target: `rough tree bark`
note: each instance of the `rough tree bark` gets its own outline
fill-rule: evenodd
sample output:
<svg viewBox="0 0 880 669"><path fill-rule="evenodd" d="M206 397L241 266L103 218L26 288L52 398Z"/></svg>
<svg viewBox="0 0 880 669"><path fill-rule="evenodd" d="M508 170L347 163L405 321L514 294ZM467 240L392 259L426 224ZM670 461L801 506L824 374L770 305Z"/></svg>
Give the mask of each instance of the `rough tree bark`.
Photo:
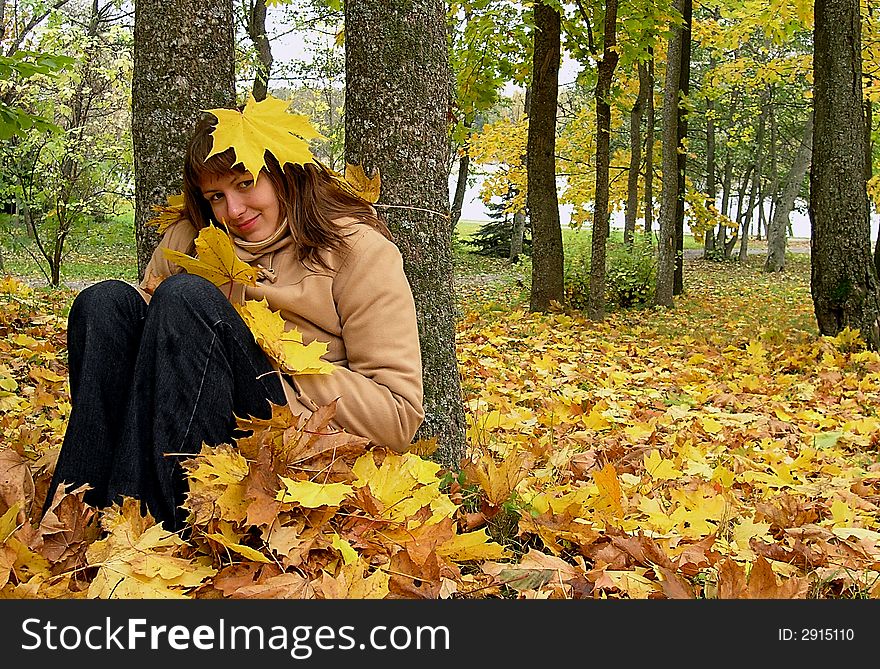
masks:
<svg viewBox="0 0 880 669"><path fill-rule="evenodd" d="M641 165L641 153L642 141L641 126L647 99L649 94L647 74L647 68L644 62L639 62L637 66L639 75L639 92L630 114L630 148L631 152L627 188L627 201L624 226L624 241L628 246L633 243L639 206L638 190L639 172Z"/></svg>
<svg viewBox="0 0 880 669"><path fill-rule="evenodd" d="M524 207L514 213L510 250L508 259L512 263L517 261L523 250L523 243L526 224L526 212ZM531 103L531 85L525 86L524 105L524 115L527 119L530 113ZM523 154L520 159L521 164L525 164L527 160L527 154Z"/></svg>
<svg viewBox="0 0 880 669"><path fill-rule="evenodd" d="M654 300L656 304L668 307L674 307L673 295L675 264L675 233L677 205L679 194L678 132L679 124L678 116L683 29L678 26L672 29L667 52L667 65L664 86L662 117L662 175L659 247L655 294ZM682 12L684 7L684 0L675 0L674 4L677 11Z"/></svg>
<svg viewBox="0 0 880 669"><path fill-rule="evenodd" d="M596 189L591 246L589 299L589 317L594 320L604 319L605 309L605 286L607 242L610 234L609 196L610 139L611 109L609 98L613 75L619 59L619 55L616 49L616 36L618 0L606 0L604 22L604 43L602 59L598 63L597 83L595 89L597 126L596 153Z"/></svg>
<svg viewBox="0 0 880 669"><path fill-rule="evenodd" d="M266 23L267 13L266 0L254 0L248 17L247 32L256 49L259 62L252 89L253 98L257 101L261 101L266 98L268 91L268 83L271 76L271 71L274 60L269 39L266 30Z"/></svg>
<svg viewBox="0 0 880 669"><path fill-rule="evenodd" d="M434 457L447 467L457 469L465 452L465 423L455 345L455 315L448 182L450 95L445 9L442 0L391 0L381 3L347 0L345 6L346 89L345 138L345 161L362 166L369 175L378 169L382 179L382 194L378 203L400 248L416 304L422 355L426 417L416 439L437 439L438 447Z"/></svg>
<svg viewBox="0 0 880 669"><path fill-rule="evenodd" d="M653 169L655 112L654 105L654 63L653 50L649 48L649 59L647 66L646 76L648 93L646 111L645 155L644 218L644 227L646 235L650 235L653 227ZM642 72L640 69L640 87L641 83Z"/></svg>
<svg viewBox="0 0 880 669"><path fill-rule="evenodd" d="M564 299L563 248L556 183L555 154L555 141L558 95L558 77L561 53L561 18L556 9L538 2L534 7L534 36L532 94L527 143L527 207L532 226L532 270L530 311L547 311L554 301L562 305Z"/></svg>
<svg viewBox="0 0 880 669"><path fill-rule="evenodd" d="M810 181L811 257L811 291L820 334L834 336L846 327L858 329L871 349L880 349L880 293L871 251L865 175L865 122L862 104L862 86L859 0L815 0L815 15L813 67L814 75L814 106L813 157Z"/></svg>
<svg viewBox="0 0 880 669"><path fill-rule="evenodd" d="M714 110L714 102L711 98L706 100L706 153L707 205L716 206L716 185L715 164L716 160ZM711 258L715 249L715 232L714 227L705 232L704 239L703 258Z"/></svg>
<svg viewBox="0 0 880 669"><path fill-rule="evenodd" d="M154 215L150 206L166 203L167 196L180 193L184 152L189 132L203 109L230 107L235 104L233 12L231 0L195 1L138 0L135 7L134 52L134 68L132 86L132 125L135 177L135 228L139 276L141 277L158 241L155 230L144 224Z"/></svg>
<svg viewBox="0 0 880 669"><path fill-rule="evenodd" d="M778 272L783 270L785 266L785 255L789 217L811 162L813 122L812 112L806 122L801 143L777 202L776 202L767 235L768 249L764 268L764 272Z"/></svg>
<svg viewBox="0 0 880 669"><path fill-rule="evenodd" d="M675 252L673 282L673 295L680 295L684 292L683 269L684 212L686 184L685 179L687 160L687 152L683 150L677 152L678 170L678 195L676 204L675 223ZM692 18L693 0L683 0L681 10L684 22L681 33L680 66L678 71L679 81L679 96L688 96L690 75ZM687 112L686 106L679 101L677 112L678 116L677 146L682 147L686 141L688 125Z"/></svg>

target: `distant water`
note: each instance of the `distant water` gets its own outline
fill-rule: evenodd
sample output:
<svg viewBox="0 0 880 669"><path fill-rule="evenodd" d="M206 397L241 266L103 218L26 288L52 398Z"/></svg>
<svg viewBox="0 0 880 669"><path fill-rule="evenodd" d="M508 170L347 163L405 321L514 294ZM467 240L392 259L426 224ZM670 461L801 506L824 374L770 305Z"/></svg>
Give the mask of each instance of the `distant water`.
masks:
<svg viewBox="0 0 880 669"><path fill-rule="evenodd" d="M489 221L489 211L479 196L479 192L482 178L478 176L472 179L471 185L466 189L461 218L462 220L479 221ZM810 239L810 223L807 211L807 202L799 201L796 208L790 215L790 221L792 225L792 238ZM569 225L572 209L571 205L561 205L560 210L561 225L565 226ZM880 227L880 215L874 214L871 218L871 239L875 241ZM624 212L614 212L612 216L611 226L622 230L624 223ZM450 200L454 196L456 176L454 172L450 180ZM765 215L769 215L769 202L765 210ZM757 222L758 216L756 210L753 221ZM659 212L655 211L655 223ZM644 225L641 219L636 225ZM735 199L732 208L735 213ZM756 229L753 222L752 231Z"/></svg>

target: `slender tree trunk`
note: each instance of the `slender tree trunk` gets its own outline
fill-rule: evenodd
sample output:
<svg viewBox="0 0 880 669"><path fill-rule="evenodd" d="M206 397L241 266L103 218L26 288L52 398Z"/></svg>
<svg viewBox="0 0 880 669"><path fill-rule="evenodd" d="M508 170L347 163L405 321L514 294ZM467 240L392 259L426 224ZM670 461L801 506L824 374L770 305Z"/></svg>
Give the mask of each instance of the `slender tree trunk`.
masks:
<svg viewBox="0 0 880 669"><path fill-rule="evenodd" d="M656 304L668 307L673 307L675 261L675 233L679 184L678 142L679 122L678 115L680 84L681 55L683 39L683 28L672 28L668 46L666 75L664 85L662 120L662 182L658 266L656 279L655 300ZM685 0L675 0L674 4L679 13L683 12Z"/></svg>
<svg viewBox="0 0 880 669"><path fill-rule="evenodd" d="M729 149L726 154L722 180L722 196L720 213L730 218L730 200L732 176L732 162ZM723 252L727 233L726 226L719 224L718 228L715 234L715 241L714 246L719 252Z"/></svg>
<svg viewBox="0 0 880 669"><path fill-rule="evenodd" d="M733 163L729 150L726 156L723 170L722 185L722 192L721 213L730 218L730 197L733 173Z"/></svg>
<svg viewBox="0 0 880 669"><path fill-rule="evenodd" d="M707 129L706 152L707 204L715 208L716 204L715 161L715 135L714 112L714 101L710 99L706 99L706 117ZM715 238L714 229L710 229L705 232L704 241L703 258L710 258L714 252L714 244Z"/></svg>
<svg viewBox="0 0 880 669"><path fill-rule="evenodd" d="M678 197L676 205L675 234L675 266L673 280L673 293L678 296L684 292L683 271L684 214L686 183L685 179L687 160L687 151L683 150L677 153L678 169ZM683 9L684 25L682 29L682 41L680 54L681 64L679 71L679 86L680 96L688 96L690 74L692 14L693 0L683 0ZM678 146L683 147L686 143L688 123L686 106L679 101L678 108Z"/></svg>
<svg viewBox="0 0 880 669"><path fill-rule="evenodd" d="M247 28L248 34L256 49L259 62L253 84L252 93L255 100L261 101L266 98L268 91L268 85L274 60L269 39L266 32L266 21L267 13L266 0L253 0Z"/></svg>
<svg viewBox="0 0 880 669"><path fill-rule="evenodd" d="M880 297L876 272L871 255L866 183L865 119L863 111L860 18L859 0L816 0L815 8L813 68L814 76L814 108L813 157L810 181L811 255L811 289L819 332L824 335L834 336L846 327L858 329L870 348L880 349Z"/></svg>
<svg viewBox="0 0 880 669"><path fill-rule="evenodd" d="M641 148L642 144L641 125L646 101L649 93L646 66L643 62L638 62L639 82L639 91L630 115L630 148L631 152L627 188L627 202L624 227L624 242L628 245L632 244L638 216L639 191L638 186L641 163Z"/></svg>
<svg viewBox="0 0 880 669"><path fill-rule="evenodd" d="M737 232L732 235L734 242L736 238L740 238L740 254L739 259L743 262L746 258L748 244L750 221L747 215L747 206L745 197L750 181L754 169L754 165L749 165L740 181L737 193L736 217L732 219L737 223ZM729 258L732 244L725 244L722 250L724 258Z"/></svg>
<svg viewBox="0 0 880 669"><path fill-rule="evenodd" d="M751 186L749 196L748 204L745 212L743 224L740 228L744 236L748 238L754 219L754 213L757 206L758 198L758 181L754 164L751 169ZM744 256L740 258L744 262L747 258ZM759 219L756 225L760 225Z"/></svg>
<svg viewBox="0 0 880 669"><path fill-rule="evenodd" d="M604 52L598 66L597 82L595 90L597 127L596 154L596 190L591 248L589 303L589 317L594 320L603 320L605 312L605 294L606 252L610 229L609 204L609 185L611 108L609 98L613 74L620 56L615 48L616 44L616 28L618 0L606 0L604 24Z"/></svg>
<svg viewBox="0 0 880 669"><path fill-rule="evenodd" d="M345 139L346 162L362 165L368 174L377 169L382 176L382 195L376 207L384 214L401 252L416 304L423 366L425 419L416 439L437 438L438 449L434 456L448 468L457 469L466 450L465 423L455 345L455 308L449 211L448 162L448 117L451 107L445 9L442 0L389 0L383 3L349 0L345 3L346 88Z"/></svg>
<svg viewBox="0 0 880 669"><path fill-rule="evenodd" d="M866 175L866 181L869 181L873 175L873 144L872 140L873 120L873 105L871 100L865 100L866 138L866 151L865 155ZM880 229L878 229L877 240L876 238L873 258L876 271L880 277ZM868 206L869 216L869 225L872 212L874 208L869 198Z"/></svg>
<svg viewBox="0 0 880 669"><path fill-rule="evenodd" d="M528 211L533 230L530 310L535 311L547 311L555 301L561 305L564 300L564 255L556 186L555 151L556 120L558 99L558 77L561 53L561 18L555 8L538 2L534 7L535 30L534 34L532 95L527 144L527 193Z"/></svg>
<svg viewBox="0 0 880 669"><path fill-rule="evenodd" d="M777 203L774 208L774 213L768 231L768 251L764 268L764 272L778 272L783 270L785 265L786 235L786 230L790 214L800 190L811 161L813 119L811 112L806 122L802 140Z"/></svg>
<svg viewBox="0 0 880 669"><path fill-rule="evenodd" d="M451 227L454 232L460 219L467 187L467 182L470 158L467 144L465 144L462 154L459 158L459 166L451 211ZM466 137L469 137L473 126L473 119L466 117L463 124Z"/></svg>
<svg viewBox="0 0 880 669"><path fill-rule="evenodd" d="M135 179L135 233L137 245L138 273L141 278L158 240L154 228L144 225L153 217L152 206L164 204L168 196L181 192L183 159L188 136L202 110L216 108L231 108L235 103L234 45L232 0L195 1L138 0L135 6L134 65L132 88L132 126Z"/></svg>
<svg viewBox="0 0 880 669"><path fill-rule="evenodd" d="M648 48L649 56L646 75L648 92L646 114L645 153L644 222L646 237L652 234L654 205L653 201L654 129L655 119L654 96L654 65L653 50Z"/></svg>
<svg viewBox="0 0 880 669"><path fill-rule="evenodd" d="M451 222L452 230L455 230L460 219L462 211L464 198L466 191L470 157L466 151L459 157L459 166L452 206L451 211Z"/></svg>
<svg viewBox="0 0 880 669"><path fill-rule="evenodd" d="M770 134L770 139L768 149L768 156L770 165L769 184L770 203L767 218L768 222L767 229L768 241L769 239L769 226L772 221L779 192L777 147L778 139L775 109L773 98L774 89L772 85L768 87L768 101L767 105Z"/></svg>
<svg viewBox="0 0 880 669"><path fill-rule="evenodd" d="M526 212L524 208L514 213L513 220L513 227L511 237L511 244L509 256L510 263L516 262L523 250L523 243L526 224ZM531 103L531 86L527 85L525 89L523 114L527 119L530 115ZM524 165L527 163L527 154L523 154L520 159L520 163Z"/></svg>
<svg viewBox="0 0 880 669"><path fill-rule="evenodd" d="M768 107L765 102L762 106L755 143L755 168L753 173L757 189L757 198L758 218L756 239L760 241L766 228L764 201L765 195L763 186L764 180L765 152L765 145L764 140L766 132Z"/></svg>

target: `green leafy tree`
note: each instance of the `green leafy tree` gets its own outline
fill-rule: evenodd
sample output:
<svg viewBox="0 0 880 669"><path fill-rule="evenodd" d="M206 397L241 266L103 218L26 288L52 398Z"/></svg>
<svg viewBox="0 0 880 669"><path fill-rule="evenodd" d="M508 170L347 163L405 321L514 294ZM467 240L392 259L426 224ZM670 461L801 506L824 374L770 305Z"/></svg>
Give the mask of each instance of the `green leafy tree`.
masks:
<svg viewBox="0 0 880 669"><path fill-rule="evenodd" d="M39 35L39 47L51 53L65 53L72 63L67 70L54 76L33 75L26 89L20 91L19 101L31 114L54 120L51 127L36 124L2 147L5 181L12 185L5 195L12 211L10 230L38 264L51 285L59 285L61 268L72 245L88 234L96 234L102 220L131 197L131 159L129 126L130 32L120 25L114 6L94 4L85 16L55 14Z"/></svg>

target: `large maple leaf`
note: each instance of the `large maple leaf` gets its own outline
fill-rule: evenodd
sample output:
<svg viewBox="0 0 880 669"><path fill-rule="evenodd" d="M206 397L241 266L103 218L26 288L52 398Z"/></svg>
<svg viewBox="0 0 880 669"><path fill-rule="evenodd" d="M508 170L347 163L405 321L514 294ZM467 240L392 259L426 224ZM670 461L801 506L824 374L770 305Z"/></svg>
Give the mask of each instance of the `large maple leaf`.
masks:
<svg viewBox="0 0 880 669"><path fill-rule="evenodd" d="M151 515L141 516L138 502L127 497L121 506L114 506L106 512L102 519L102 527L107 533L106 537L90 545L86 553L89 565L99 569L87 592L89 598L184 598L187 592L215 574L217 570L192 560L179 557L174 552L187 544L183 540L156 524Z"/></svg>
<svg viewBox="0 0 880 669"><path fill-rule="evenodd" d="M306 345L302 343L302 334L296 329L285 330L284 320L279 312L272 311L265 299L260 301L250 300L235 308L254 334L256 340L270 358L274 361L285 371L293 375L308 374L328 374L334 371L335 365L320 359L328 350L328 343L315 340Z"/></svg>
<svg viewBox="0 0 880 669"><path fill-rule="evenodd" d="M179 251L163 248L163 253L167 259L177 264L189 273L203 277L218 287L230 283L240 283L248 285L256 285L257 270L239 259L236 255L231 241L227 233L215 226L208 226L201 230L195 241L197 257L193 258Z"/></svg>
<svg viewBox="0 0 880 669"><path fill-rule="evenodd" d="M178 193L167 197L166 203L162 205L152 205L151 210L157 214L147 221L145 225L155 226L158 234L161 235L173 224L180 220L183 215L185 204L183 193Z"/></svg>
<svg viewBox="0 0 880 669"><path fill-rule="evenodd" d="M235 151L236 164L242 164L245 169L252 174L256 182L265 163L265 152L270 151L282 166L287 163L301 165L316 162L308 146L308 139L326 139L312 127L307 116L287 112L290 102L268 96L258 103L251 94L243 111L224 109L206 110L218 118L218 123L212 134L214 147L205 159L231 148Z"/></svg>

